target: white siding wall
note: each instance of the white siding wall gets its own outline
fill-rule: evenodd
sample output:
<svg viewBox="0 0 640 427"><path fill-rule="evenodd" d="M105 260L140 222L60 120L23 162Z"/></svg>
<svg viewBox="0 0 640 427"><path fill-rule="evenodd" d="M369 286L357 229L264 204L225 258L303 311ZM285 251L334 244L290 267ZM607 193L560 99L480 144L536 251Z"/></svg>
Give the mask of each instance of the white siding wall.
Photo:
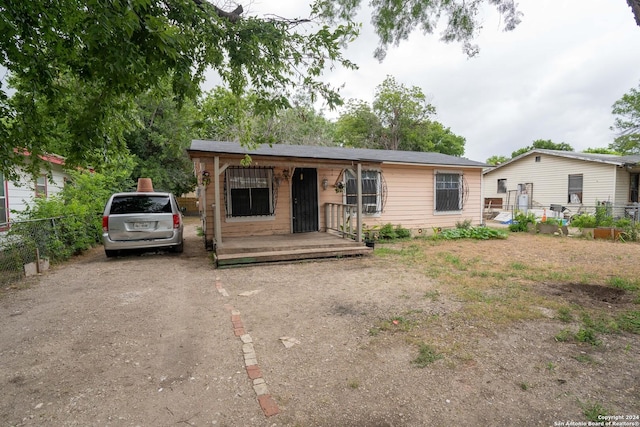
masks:
<svg viewBox="0 0 640 427"><path fill-rule="evenodd" d="M583 174L583 197L582 204L586 206L594 206L597 201L613 201L618 196L614 187L618 168L614 165L598 163L534 153L521 159L492 171L488 172L484 175L484 198L502 198L504 207L506 210L507 194L497 192L497 185L498 179L506 179L507 190L516 190L518 184L533 183L533 193L530 201L533 206L548 207L552 204L560 204L564 206L579 206L568 203L568 176L572 174ZM535 156L540 156L540 162L535 162ZM509 203L513 204L517 202L510 199ZM628 176L626 185L628 190Z"/></svg>
<svg viewBox="0 0 640 427"><path fill-rule="evenodd" d="M9 218L13 220L18 220L21 212L25 210L27 206L31 204L35 197L35 183L30 175L21 173L19 182L7 181L7 197L9 214ZM52 174L53 182L47 180L47 197L51 197L59 193L64 186L64 182L66 175L60 166L56 165L52 165Z"/></svg>

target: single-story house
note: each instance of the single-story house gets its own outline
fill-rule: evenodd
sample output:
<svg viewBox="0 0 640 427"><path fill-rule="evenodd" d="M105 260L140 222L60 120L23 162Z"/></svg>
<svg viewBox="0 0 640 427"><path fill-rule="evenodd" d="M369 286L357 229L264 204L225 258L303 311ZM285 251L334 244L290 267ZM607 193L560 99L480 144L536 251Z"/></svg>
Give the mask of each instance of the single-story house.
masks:
<svg viewBox="0 0 640 427"><path fill-rule="evenodd" d="M359 243L363 239L363 229L390 223L410 230L415 235L432 232L435 227L452 227L467 220L478 225L482 220L482 172L486 164L458 157L437 153L413 152L316 146L282 145L261 145L252 150L232 142L193 140L188 152L194 163L199 186L198 195L206 244L215 247L230 239L243 236L266 236L316 232L332 232L347 234ZM245 166L245 155L250 155L251 163Z"/></svg>
<svg viewBox="0 0 640 427"><path fill-rule="evenodd" d="M64 186L65 181L68 177L64 170L64 158L56 155L48 155L42 157L49 165L51 176L51 180L49 180L48 171L44 168L41 169L41 174L34 179L31 175L23 172L19 172L19 180L15 182L8 180L0 172L0 230L6 229L9 221L19 219L19 213L25 210L33 201L36 197L49 197L58 193Z"/></svg>
<svg viewBox="0 0 640 427"><path fill-rule="evenodd" d="M622 217L637 208L640 171L640 155L621 156L540 149L535 149L484 171L483 195L485 208L502 210L553 209L556 213L559 209L571 214L594 211L596 206L604 204L611 207L611 213L617 217Z"/></svg>

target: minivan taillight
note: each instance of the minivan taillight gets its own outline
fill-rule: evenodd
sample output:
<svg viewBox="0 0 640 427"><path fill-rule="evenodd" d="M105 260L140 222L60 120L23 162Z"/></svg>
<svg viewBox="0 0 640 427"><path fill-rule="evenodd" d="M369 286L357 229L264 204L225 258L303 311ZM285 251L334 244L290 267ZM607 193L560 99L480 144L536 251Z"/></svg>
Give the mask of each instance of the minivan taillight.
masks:
<svg viewBox="0 0 640 427"><path fill-rule="evenodd" d="M178 214L173 214L173 228L176 229L180 227L180 215Z"/></svg>
<svg viewBox="0 0 640 427"><path fill-rule="evenodd" d="M108 232L108 220L109 220L108 216L103 216L102 221L102 227L104 232Z"/></svg>

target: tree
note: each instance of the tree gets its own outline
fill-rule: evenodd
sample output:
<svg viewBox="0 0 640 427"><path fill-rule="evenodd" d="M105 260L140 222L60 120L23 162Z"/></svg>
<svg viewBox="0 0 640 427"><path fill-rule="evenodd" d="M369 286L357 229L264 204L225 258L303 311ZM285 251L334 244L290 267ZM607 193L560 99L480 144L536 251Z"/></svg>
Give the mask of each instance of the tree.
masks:
<svg viewBox="0 0 640 427"><path fill-rule="evenodd" d="M588 148L582 151L585 153L600 154L620 155L622 154L614 150L607 148Z"/></svg>
<svg viewBox="0 0 640 427"><path fill-rule="evenodd" d="M398 150L438 152L458 156L464 153L465 139L454 134L440 123L430 119L435 113L435 107L428 103L421 89L415 86L410 88L396 82L393 77L387 76L383 83L377 87L372 107L364 101L351 100L337 120L336 127L336 140L338 144L355 147Z"/></svg>
<svg viewBox="0 0 640 427"><path fill-rule="evenodd" d="M613 114L617 116L611 129L617 132L617 136L614 141L609 146L610 149L623 154L640 154L640 84L637 89L633 88L613 104L612 110Z"/></svg>
<svg viewBox="0 0 640 427"><path fill-rule="evenodd" d="M262 114L268 114L288 105L287 92L298 82L313 96L322 95L331 107L341 102L338 93L319 79L324 69L339 65L351 68L355 65L341 56L340 48L357 34L356 26L351 22L332 28L321 24L316 31L296 31L299 26L313 20L290 20L279 18L242 17L242 7L228 13L203 0L168 0L161 2L138 0L107 2L95 1L59 0L53 8L48 0L7 0L0 8L0 65L6 68L18 84L19 103L11 99L0 89L0 167L4 173L15 171L14 165L24 163L23 151L29 152L33 161L53 147L47 124L60 125L77 149L66 153L69 164L86 164L85 154L100 151L113 142L104 132L121 106L151 88L157 87L163 79L169 78L178 100L197 97L206 68L213 68L235 95L250 89L255 93L254 108ZM80 106L74 119L77 126L69 126L66 117L56 114L56 108L69 94L69 81L81 87L86 96L78 99ZM44 111L54 115L42 117Z"/></svg>
<svg viewBox="0 0 640 427"><path fill-rule="evenodd" d="M338 118L336 123L335 140L338 145L356 148L378 148L380 145L380 140L382 133L382 125L380 120L372 110L370 105L364 101L351 99L346 105L343 112Z"/></svg>
<svg viewBox="0 0 640 427"><path fill-rule="evenodd" d="M125 141L128 149L135 159L136 164L132 172L132 178L145 177L152 178L154 189L158 191L165 191L180 195L190 192L195 188L196 182L193 173L193 165L186 151L190 144L194 134L194 129L200 122L199 112L191 101L179 102L172 96L172 89L166 80L162 86L137 97L136 102L136 117L138 126L125 134Z"/></svg>
<svg viewBox="0 0 640 427"><path fill-rule="evenodd" d="M464 153L466 138L456 135L449 128L445 128L442 124L436 121L427 120L414 126L406 135L406 139L399 148L409 151L436 152L456 156L462 156Z"/></svg>
<svg viewBox="0 0 640 427"><path fill-rule="evenodd" d="M505 156L499 155L495 155L490 157L484 162L490 165L498 165L503 163L509 160L510 159Z"/></svg>
<svg viewBox="0 0 640 427"><path fill-rule="evenodd" d="M425 122L431 114L435 114L435 107L428 103L421 89L416 86L409 88L397 83L393 77L387 76L381 85L377 87L373 103L373 112L379 119L383 129L381 138L382 148L396 150L400 149L401 141L413 145L412 142L406 141L413 127Z"/></svg>
<svg viewBox="0 0 640 427"><path fill-rule="evenodd" d="M258 136L256 140L277 144L322 146L335 145L334 138L336 124L325 118L321 111L316 111L312 104L310 96L299 92L293 99L291 108L283 109L272 116L256 116L255 132Z"/></svg>
<svg viewBox="0 0 640 427"><path fill-rule="evenodd" d="M384 59L389 46L397 46L401 42L408 39L409 35L417 28L425 34L432 34L442 18L445 22L441 40L447 43L454 42L462 43L463 49L468 56L474 56L479 52L479 48L473 42L482 27L482 21L480 17L481 6L485 3L495 7L502 18L504 31L512 31L521 21L522 13L518 11L515 0L477 0L473 1L457 0L438 0L428 1L418 0L398 1L388 0L382 1L370 2L372 13L371 21L379 38L379 45L374 54L376 58L380 60ZM349 19L354 16L363 1L359 0L317 0L316 6L322 15L334 20Z"/></svg>
<svg viewBox="0 0 640 427"><path fill-rule="evenodd" d="M533 141L532 145L518 149L512 153L512 158L514 158L529 151L536 149L543 149L565 151L574 151L574 148L570 145L564 142L560 143L555 143L550 140L545 140L539 139L534 141Z"/></svg>
<svg viewBox="0 0 640 427"><path fill-rule="evenodd" d="M384 59L389 46L395 46L407 39L414 30L418 29L425 34L431 34L439 27L440 19L444 20L444 29L440 39L446 43L461 42L464 52L471 57L479 53L479 46L473 42L483 25L480 13L484 4L492 5L502 17L503 31L510 31L516 28L521 21L522 15L515 0L434 0L430 1L416 0L399 1L394 0L368 2L372 9L371 21L379 38L379 45L374 54L379 60ZM346 19L354 16L364 0L317 0L316 5L323 15L335 20ZM640 0L626 0L632 11L636 24L640 27Z"/></svg>

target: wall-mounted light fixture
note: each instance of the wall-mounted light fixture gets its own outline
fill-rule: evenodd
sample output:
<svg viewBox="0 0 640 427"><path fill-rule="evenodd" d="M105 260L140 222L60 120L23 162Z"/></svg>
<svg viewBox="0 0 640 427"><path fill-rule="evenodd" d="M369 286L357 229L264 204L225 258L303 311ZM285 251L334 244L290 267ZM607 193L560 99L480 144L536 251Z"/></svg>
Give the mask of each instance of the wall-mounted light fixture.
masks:
<svg viewBox="0 0 640 427"><path fill-rule="evenodd" d="M328 184L328 180L325 176L322 181L322 186L323 190L327 190L328 188L329 182Z"/></svg>

